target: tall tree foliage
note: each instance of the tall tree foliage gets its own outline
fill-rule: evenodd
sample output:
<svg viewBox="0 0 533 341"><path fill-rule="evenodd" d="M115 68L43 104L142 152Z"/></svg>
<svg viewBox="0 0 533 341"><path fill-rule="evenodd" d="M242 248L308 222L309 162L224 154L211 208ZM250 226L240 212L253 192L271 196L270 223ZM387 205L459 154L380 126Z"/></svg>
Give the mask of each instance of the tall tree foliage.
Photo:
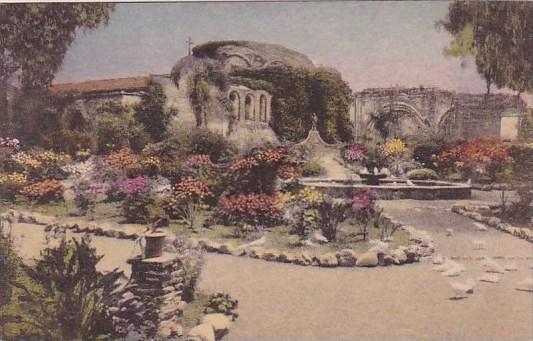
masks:
<svg viewBox="0 0 533 341"><path fill-rule="evenodd" d="M114 5L106 3L48 3L46 4L0 4L0 80L4 80L17 70L21 69L21 82L24 87L39 87L49 85L59 68L69 47L73 41L78 29L94 29L102 23L107 23Z"/></svg>
<svg viewBox="0 0 533 341"><path fill-rule="evenodd" d="M445 54L456 57L474 57L478 73L483 76L487 83L487 92L490 92L491 85L495 85L499 88L505 87L515 90L519 94L533 89L533 2L488 2L476 1L468 2L458 1L451 4L446 18L438 22L438 26L444 27L455 38L446 50Z"/></svg>
<svg viewBox="0 0 533 341"><path fill-rule="evenodd" d="M166 135L167 131L167 127L171 119L177 112L172 109L168 109L165 107L167 98L161 85L155 82L151 82L148 87L147 93L143 95L141 101L134 109L134 116L135 120L142 124L146 133L148 133L151 138L154 142L160 142Z"/></svg>
<svg viewBox="0 0 533 341"><path fill-rule="evenodd" d="M312 124L312 114L316 113L318 120L318 129L323 137L327 142L348 141L352 139L352 126L348 116L351 94L351 90L338 74L330 71L321 69L313 71L302 68L281 67L277 66L256 70L241 70L233 73L232 78L235 83L242 84L251 88L265 90L273 94L272 105L272 125L277 134L288 140L297 141L305 137Z"/></svg>

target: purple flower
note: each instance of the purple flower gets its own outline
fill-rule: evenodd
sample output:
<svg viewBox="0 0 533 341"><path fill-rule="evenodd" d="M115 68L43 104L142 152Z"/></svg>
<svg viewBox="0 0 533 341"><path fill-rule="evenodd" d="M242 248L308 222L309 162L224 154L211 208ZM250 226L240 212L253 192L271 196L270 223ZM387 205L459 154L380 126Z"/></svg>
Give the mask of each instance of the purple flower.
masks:
<svg viewBox="0 0 533 341"><path fill-rule="evenodd" d="M357 143L355 143L346 147L343 154L343 157L346 161L351 162L358 162L363 161L366 157L367 156L366 149L361 145Z"/></svg>
<svg viewBox="0 0 533 341"><path fill-rule="evenodd" d="M150 180L144 176L133 178L126 178L118 181L118 187L119 191L125 194L136 194L144 191L148 189Z"/></svg>

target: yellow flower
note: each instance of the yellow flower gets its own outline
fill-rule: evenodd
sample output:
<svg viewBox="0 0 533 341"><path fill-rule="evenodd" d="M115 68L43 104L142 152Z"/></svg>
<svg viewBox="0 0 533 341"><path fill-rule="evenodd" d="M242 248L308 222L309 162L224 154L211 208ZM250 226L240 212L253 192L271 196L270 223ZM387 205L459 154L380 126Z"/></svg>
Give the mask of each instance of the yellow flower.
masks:
<svg viewBox="0 0 533 341"><path fill-rule="evenodd" d="M383 152L384 152L386 156L395 157L402 156L407 153L407 148L405 143L401 140L397 138L393 138L393 139L388 140L383 147Z"/></svg>
<svg viewBox="0 0 533 341"><path fill-rule="evenodd" d="M310 204L317 204L321 203L324 199L324 195L313 187L306 187L306 188L300 191L298 196L298 200L299 199L306 202Z"/></svg>

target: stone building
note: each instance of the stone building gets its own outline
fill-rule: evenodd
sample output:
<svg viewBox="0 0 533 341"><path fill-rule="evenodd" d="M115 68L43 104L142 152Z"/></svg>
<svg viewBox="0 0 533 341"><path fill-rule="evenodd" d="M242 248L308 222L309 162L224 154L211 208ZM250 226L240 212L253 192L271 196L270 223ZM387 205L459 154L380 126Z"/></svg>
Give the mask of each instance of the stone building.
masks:
<svg viewBox="0 0 533 341"><path fill-rule="evenodd" d="M364 140L370 140L381 137L385 134L389 136L407 137L424 133L434 134L440 133L453 138L475 139L479 137L492 138L508 141L518 138L518 130L521 118L526 112L526 103L516 96L501 94L484 95L464 94L433 88L396 88L368 89L354 93L353 103L350 117L354 125L357 139Z"/></svg>
<svg viewBox="0 0 533 341"><path fill-rule="evenodd" d="M95 80L73 83L54 84L49 88L52 94L69 99L71 103L66 107L66 111L78 113L87 121L94 120L97 113L97 108L107 102L111 102L122 105L133 105L139 103L146 92L150 83L155 82L161 84L167 98L167 107L177 109L179 113L170 126L176 129L193 129L197 127L202 127L221 134L232 140L238 145L243 145L250 141L262 139L268 142L276 143L277 139L270 127L272 97L268 92L261 90L253 90L240 85L231 85L225 95L232 105L234 120L222 115L217 119L209 120L199 124L190 102L188 89L189 85L186 78L175 84L170 75L150 75L144 76L114 79Z"/></svg>

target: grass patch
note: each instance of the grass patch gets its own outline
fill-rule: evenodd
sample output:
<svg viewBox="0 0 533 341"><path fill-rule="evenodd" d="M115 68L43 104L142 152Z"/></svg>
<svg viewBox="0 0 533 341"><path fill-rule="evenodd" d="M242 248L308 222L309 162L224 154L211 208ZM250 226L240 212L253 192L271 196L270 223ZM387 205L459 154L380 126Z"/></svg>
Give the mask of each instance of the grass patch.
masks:
<svg viewBox="0 0 533 341"><path fill-rule="evenodd" d="M201 322L201 319L204 314L204 310L209 300L209 296L201 292L197 292L195 295L194 300L190 302L186 305L182 315L179 320L184 329L189 329L197 325Z"/></svg>

